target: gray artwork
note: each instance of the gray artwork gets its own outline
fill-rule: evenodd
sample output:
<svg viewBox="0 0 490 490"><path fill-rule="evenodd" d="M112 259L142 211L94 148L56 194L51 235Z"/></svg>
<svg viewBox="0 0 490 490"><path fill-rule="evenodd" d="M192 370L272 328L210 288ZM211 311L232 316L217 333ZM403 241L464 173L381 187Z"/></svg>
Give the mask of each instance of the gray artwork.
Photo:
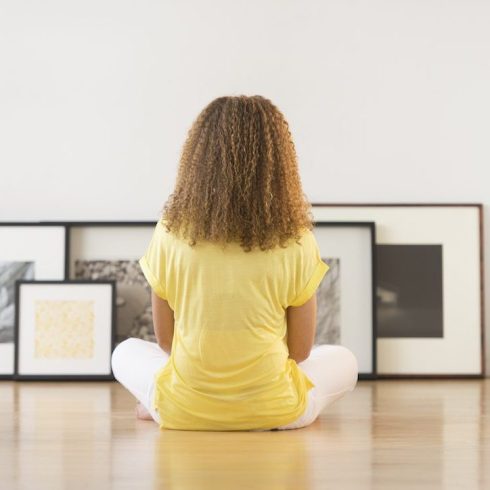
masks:
<svg viewBox="0 0 490 490"><path fill-rule="evenodd" d="M34 279L34 262L30 261L0 261L0 343L14 342L15 312L15 281L21 279L30 280Z"/></svg>
<svg viewBox="0 0 490 490"><path fill-rule="evenodd" d="M328 264L330 268L323 278L316 292L317 296L317 325L314 345L326 344L341 344L341 338L340 298L340 258L322 258L323 261Z"/></svg>
<svg viewBox="0 0 490 490"><path fill-rule="evenodd" d="M442 338L443 332L442 245L436 244L432 245L396 245L377 245L377 315L378 319L377 332L378 337L409 337L413 338L424 337Z"/></svg>
<svg viewBox="0 0 490 490"><path fill-rule="evenodd" d="M75 260L75 277L80 279L103 280L116 280L116 345L129 337L134 337L156 342L153 325L150 289L137 260L118 260L114 261L98 260Z"/></svg>

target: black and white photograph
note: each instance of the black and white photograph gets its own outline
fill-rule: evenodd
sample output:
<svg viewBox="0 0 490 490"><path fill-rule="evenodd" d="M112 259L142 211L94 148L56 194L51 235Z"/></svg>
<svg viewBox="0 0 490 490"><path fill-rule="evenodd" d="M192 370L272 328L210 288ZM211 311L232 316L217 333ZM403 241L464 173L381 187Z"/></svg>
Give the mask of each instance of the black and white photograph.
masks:
<svg viewBox="0 0 490 490"><path fill-rule="evenodd" d="M0 343L14 342L15 305L15 281L18 279L34 279L34 262L30 261L14 261L10 262L0 261Z"/></svg>
<svg viewBox="0 0 490 490"><path fill-rule="evenodd" d="M419 244L404 245L392 244L380 244L376 246L377 256L377 336L386 338L401 337L419 337L440 338L444 337L443 322L443 294L442 245L438 244L429 245Z"/></svg>
<svg viewBox="0 0 490 490"><path fill-rule="evenodd" d="M107 279L116 281L116 344L130 337L135 337L154 342L156 341L152 322L150 288L142 272L137 260L75 260L74 275L75 279L91 279L96 280Z"/></svg>
<svg viewBox="0 0 490 490"><path fill-rule="evenodd" d="M329 270L320 283L316 293L317 297L317 324L315 338L315 345L328 344L333 344L337 345L342 343L341 332L341 315L340 264L340 258L322 257L322 260L329 266Z"/></svg>

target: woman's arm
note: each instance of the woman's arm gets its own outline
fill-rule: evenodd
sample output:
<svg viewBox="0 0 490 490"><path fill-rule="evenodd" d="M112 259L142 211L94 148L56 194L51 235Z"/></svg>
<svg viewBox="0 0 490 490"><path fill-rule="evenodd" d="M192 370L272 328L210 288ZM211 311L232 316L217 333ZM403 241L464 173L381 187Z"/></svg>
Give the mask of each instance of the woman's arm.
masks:
<svg viewBox="0 0 490 490"><path fill-rule="evenodd" d="M301 306L295 307L289 306L286 311L287 313L287 343L289 351L289 357L293 359L298 363L308 358L315 340L316 326L317 305L316 294L313 294L313 296Z"/></svg>
<svg viewBox="0 0 490 490"><path fill-rule="evenodd" d="M174 330L174 311L169 307L168 302L160 297L152 290L151 294L152 306L152 310L154 329L157 342L161 349L170 354L172 345Z"/></svg>

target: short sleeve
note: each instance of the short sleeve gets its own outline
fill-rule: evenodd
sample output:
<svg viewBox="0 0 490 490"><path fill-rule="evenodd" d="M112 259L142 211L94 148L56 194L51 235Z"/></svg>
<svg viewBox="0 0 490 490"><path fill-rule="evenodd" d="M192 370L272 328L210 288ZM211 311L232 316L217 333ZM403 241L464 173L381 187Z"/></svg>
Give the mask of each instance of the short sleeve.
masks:
<svg viewBox="0 0 490 490"><path fill-rule="evenodd" d="M330 267L321 258L320 251L314 233L309 229L301 240L297 250L294 265L293 278L291 286L289 306L300 306L307 302L313 295Z"/></svg>
<svg viewBox="0 0 490 490"><path fill-rule="evenodd" d="M144 255L139 260L139 264L146 279L153 290L160 298L167 300L166 283L166 255L167 249L166 238L166 234L160 221L159 221L154 229L152 237Z"/></svg>

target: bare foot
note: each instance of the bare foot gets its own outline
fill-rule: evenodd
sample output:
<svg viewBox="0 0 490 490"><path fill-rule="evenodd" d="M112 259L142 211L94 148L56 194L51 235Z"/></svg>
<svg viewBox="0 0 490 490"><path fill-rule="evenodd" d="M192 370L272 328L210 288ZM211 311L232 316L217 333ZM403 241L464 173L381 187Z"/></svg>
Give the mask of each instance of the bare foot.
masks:
<svg viewBox="0 0 490 490"><path fill-rule="evenodd" d="M142 402L138 402L136 406L135 412L138 419L145 420L153 420L153 418L146 408L140 403Z"/></svg>

